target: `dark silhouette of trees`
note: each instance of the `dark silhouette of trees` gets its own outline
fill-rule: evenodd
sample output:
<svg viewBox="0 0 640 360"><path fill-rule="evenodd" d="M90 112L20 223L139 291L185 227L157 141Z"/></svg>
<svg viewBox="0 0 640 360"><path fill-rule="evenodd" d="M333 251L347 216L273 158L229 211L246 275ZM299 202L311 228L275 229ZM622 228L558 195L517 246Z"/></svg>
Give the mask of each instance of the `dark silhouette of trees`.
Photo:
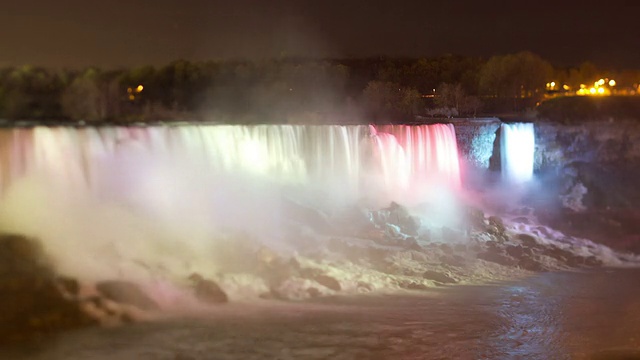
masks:
<svg viewBox="0 0 640 360"><path fill-rule="evenodd" d="M443 114L467 115L476 116L477 112L481 108L482 104L478 97L468 95L460 83L452 84L444 83L440 85L437 91L437 95L434 100L438 110Z"/></svg>
<svg viewBox="0 0 640 360"><path fill-rule="evenodd" d="M546 82L554 81L576 88L583 84L589 85L600 77L616 78L620 86L638 87L637 71L604 72L588 62L575 68L553 70L548 62L529 52L490 57L487 61L479 58L452 55L415 59L382 57L338 60L278 59L252 62L246 61L214 61L198 62L178 60L161 67L146 66L106 71L94 68L77 71L60 71L28 66L0 69L0 118L45 120L129 121L217 119L267 122L272 121L287 121L299 114L339 114L351 111L375 117L400 120L428 114L476 116L481 107L491 112L521 110L525 108L524 101L534 102L544 94Z"/></svg>
<svg viewBox="0 0 640 360"><path fill-rule="evenodd" d="M371 81L364 90L363 95L365 103L369 110L377 114L393 116L411 116L418 112L420 104L420 93L414 88L408 87L404 87L397 83L378 81Z"/></svg>
<svg viewBox="0 0 640 360"><path fill-rule="evenodd" d="M479 84L481 90L488 95L498 97L517 98L534 97L541 93L552 74L552 68L549 63L533 53L527 52L520 52L520 53L501 56L495 56L489 59L480 71Z"/></svg>

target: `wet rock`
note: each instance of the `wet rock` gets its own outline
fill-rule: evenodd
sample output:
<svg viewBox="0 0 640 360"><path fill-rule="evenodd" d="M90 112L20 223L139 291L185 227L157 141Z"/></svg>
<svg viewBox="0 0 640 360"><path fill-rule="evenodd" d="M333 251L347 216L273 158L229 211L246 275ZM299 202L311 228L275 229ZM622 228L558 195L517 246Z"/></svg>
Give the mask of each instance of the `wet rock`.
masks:
<svg viewBox="0 0 640 360"><path fill-rule="evenodd" d="M428 270L423 273L423 278L446 284L458 283L457 282L457 280L443 273L431 270Z"/></svg>
<svg viewBox="0 0 640 360"><path fill-rule="evenodd" d="M414 237L406 237L408 238L404 239L401 243L404 248L417 251L420 251L425 250L422 247Z"/></svg>
<svg viewBox="0 0 640 360"><path fill-rule="evenodd" d="M440 248L443 252L443 253L451 255L454 252L452 247L448 244L440 244Z"/></svg>
<svg viewBox="0 0 640 360"><path fill-rule="evenodd" d="M318 276L323 275L323 271L321 269L315 268L303 268L299 270L300 277L305 278L305 279L314 280L314 278Z"/></svg>
<svg viewBox="0 0 640 360"><path fill-rule="evenodd" d="M207 303L216 304L224 303L228 302L228 297L218 284L211 280L203 278L201 275L194 273L189 278L192 284L196 298L203 302Z"/></svg>
<svg viewBox="0 0 640 360"><path fill-rule="evenodd" d="M457 244L453 247L455 251L460 253L463 252L467 252L468 250L468 246L465 244Z"/></svg>
<svg viewBox="0 0 640 360"><path fill-rule="evenodd" d="M109 281L103 281L96 284L96 288L104 297L117 303L131 305L143 310L158 310L159 308L158 304L142 291L138 285L128 281L113 280Z"/></svg>
<svg viewBox="0 0 640 360"><path fill-rule="evenodd" d="M464 267L468 264L465 258L459 255L445 255L440 257L440 261L445 264L448 265L456 267Z"/></svg>
<svg viewBox="0 0 640 360"><path fill-rule="evenodd" d="M570 252L566 250L560 248L554 245L551 245L543 250L542 254L550 257L562 262L566 263L568 259L574 257L573 253Z"/></svg>
<svg viewBox="0 0 640 360"><path fill-rule="evenodd" d="M80 286L79 282L75 279L66 276L62 276L55 279L64 293L72 297L77 297L79 293Z"/></svg>
<svg viewBox="0 0 640 360"><path fill-rule="evenodd" d="M358 281L357 284L357 289L360 291L369 292L373 290L372 286L370 284L363 281Z"/></svg>
<svg viewBox="0 0 640 360"><path fill-rule="evenodd" d="M534 248L539 246L539 244L536 239L536 238L531 235L527 234L518 234L514 237L517 239L525 246L527 247Z"/></svg>
<svg viewBox="0 0 640 360"><path fill-rule="evenodd" d="M428 290L429 288L428 286L422 283L415 282L411 281L401 281L397 283L399 287L410 290Z"/></svg>
<svg viewBox="0 0 640 360"><path fill-rule="evenodd" d="M518 259L526 255L528 256L532 254L532 250L519 245L507 245L505 249L506 253L511 256L517 259Z"/></svg>
<svg viewBox="0 0 640 360"><path fill-rule="evenodd" d="M585 258L581 256L572 256L568 258L567 257L566 264L567 266L572 267L578 267L584 265L585 261Z"/></svg>
<svg viewBox="0 0 640 360"><path fill-rule="evenodd" d="M603 262L594 256L588 256L590 257L586 257L585 260L584 264L587 266L594 267L599 267L603 265Z"/></svg>
<svg viewBox="0 0 640 360"><path fill-rule="evenodd" d="M54 270L49 264L40 246L35 240L15 235L0 235L0 343L6 343L31 339L44 335L71 329L93 325L97 322L82 311L78 303L61 292L61 288Z"/></svg>
<svg viewBox="0 0 640 360"><path fill-rule="evenodd" d="M545 271L545 269L543 265L536 261L531 257L527 255L526 255L521 258L520 258L518 262L518 268L519 266L522 270L523 269L536 272L540 272Z"/></svg>
<svg viewBox="0 0 640 360"><path fill-rule="evenodd" d="M328 235L335 234L336 230L329 220L328 216L320 211L286 198L282 202L282 211L285 217L290 220L304 225L314 230L318 233Z"/></svg>
<svg viewBox="0 0 640 360"><path fill-rule="evenodd" d="M341 290L341 286L339 282L334 278L330 276L322 274L323 275L317 275L311 278L311 279L324 286L334 291L339 291Z"/></svg>
<svg viewBox="0 0 640 360"><path fill-rule="evenodd" d="M472 207L467 207L465 213L466 221L469 226L473 229L482 231L486 229L485 219L484 212L478 208Z"/></svg>
<svg viewBox="0 0 640 360"><path fill-rule="evenodd" d="M488 241L486 241L485 245L489 251L496 252L501 252L502 250L503 249L501 244L496 241L490 240Z"/></svg>
<svg viewBox="0 0 640 360"><path fill-rule="evenodd" d="M486 261L495 263L506 266L515 266L517 262L512 258L508 256L495 252L490 251L486 251L478 254L477 256L478 258Z"/></svg>
<svg viewBox="0 0 640 360"><path fill-rule="evenodd" d="M308 292L309 296L313 298L318 297L321 295L320 291L316 288L315 287L311 287L307 289L307 294Z"/></svg>
<svg viewBox="0 0 640 360"><path fill-rule="evenodd" d="M377 225L383 227L387 224L396 225L401 233L414 236L418 234L418 230L421 225L420 219L411 215L407 208L396 203L392 202L389 207L376 211L372 212L372 219Z"/></svg>
<svg viewBox="0 0 640 360"><path fill-rule="evenodd" d="M488 219L489 225L488 229L491 234L497 235L504 236L506 229L504 225L503 221L500 217L496 216L490 216Z"/></svg>

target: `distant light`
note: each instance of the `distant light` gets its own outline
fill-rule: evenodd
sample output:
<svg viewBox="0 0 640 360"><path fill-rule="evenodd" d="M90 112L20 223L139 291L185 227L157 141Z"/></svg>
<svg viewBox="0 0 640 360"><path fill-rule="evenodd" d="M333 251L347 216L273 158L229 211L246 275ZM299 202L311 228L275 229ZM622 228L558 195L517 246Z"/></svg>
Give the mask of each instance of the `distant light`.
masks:
<svg viewBox="0 0 640 360"><path fill-rule="evenodd" d="M605 89L601 87L597 89L597 91L599 94L603 94L605 93Z"/></svg>
<svg viewBox="0 0 640 360"><path fill-rule="evenodd" d="M614 87L616 85L616 81L612 79L612 80L609 81L609 86Z"/></svg>
<svg viewBox="0 0 640 360"><path fill-rule="evenodd" d="M589 92L592 94L596 94L597 91L595 87L594 89L593 87L589 89Z"/></svg>
<svg viewBox="0 0 640 360"><path fill-rule="evenodd" d="M570 90L570 87L568 85L564 84L563 87L564 90Z"/></svg>
<svg viewBox="0 0 640 360"><path fill-rule="evenodd" d="M137 94L138 93L142 92L144 88L143 85L138 85L136 89Z"/></svg>
<svg viewBox="0 0 640 360"><path fill-rule="evenodd" d="M131 94L133 90L130 86L129 88L128 86L127 91L130 95Z"/></svg>
<svg viewBox="0 0 640 360"><path fill-rule="evenodd" d="M586 87L586 85L584 84L580 84L580 88L583 89L587 88Z"/></svg>
<svg viewBox="0 0 640 360"><path fill-rule="evenodd" d="M135 96L132 94L131 93L128 97L129 100L131 101L135 100Z"/></svg>
<svg viewBox="0 0 640 360"><path fill-rule="evenodd" d="M550 85L553 89L556 85L556 83L555 82L551 82Z"/></svg>
<svg viewBox="0 0 640 360"><path fill-rule="evenodd" d="M601 86L605 84L605 80L604 79L600 79L596 84L599 86Z"/></svg>

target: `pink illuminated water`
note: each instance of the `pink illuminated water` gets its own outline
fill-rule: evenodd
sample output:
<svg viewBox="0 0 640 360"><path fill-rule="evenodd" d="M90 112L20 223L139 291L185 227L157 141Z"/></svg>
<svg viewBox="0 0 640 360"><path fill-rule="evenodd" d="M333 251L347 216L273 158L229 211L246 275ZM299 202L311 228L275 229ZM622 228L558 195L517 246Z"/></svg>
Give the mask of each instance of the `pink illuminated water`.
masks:
<svg viewBox="0 0 640 360"><path fill-rule="evenodd" d="M47 181L69 189L99 193L106 191L167 191L192 181L202 185L203 179L211 179L213 183L222 176L234 175L279 185L297 185L335 194L339 199L353 199L382 194L402 200L409 194L423 194L435 184L444 184L456 190L461 185L455 131L452 125L437 124L414 126L308 126L274 125L241 126L221 125L196 125L165 127L99 127L95 128L37 127L30 129L9 129L0 131L0 179L4 190L25 175L44 177Z"/></svg>

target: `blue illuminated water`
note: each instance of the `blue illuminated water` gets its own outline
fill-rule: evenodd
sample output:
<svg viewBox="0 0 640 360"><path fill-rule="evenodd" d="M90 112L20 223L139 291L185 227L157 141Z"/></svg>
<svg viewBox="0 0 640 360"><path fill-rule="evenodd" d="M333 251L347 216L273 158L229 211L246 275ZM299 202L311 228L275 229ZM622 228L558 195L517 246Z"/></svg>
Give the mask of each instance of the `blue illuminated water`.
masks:
<svg viewBox="0 0 640 360"><path fill-rule="evenodd" d="M512 124L502 124L501 129L501 161L503 178L508 181L514 183L523 183L532 179L534 167L535 137L535 132L533 123L514 123Z"/></svg>

